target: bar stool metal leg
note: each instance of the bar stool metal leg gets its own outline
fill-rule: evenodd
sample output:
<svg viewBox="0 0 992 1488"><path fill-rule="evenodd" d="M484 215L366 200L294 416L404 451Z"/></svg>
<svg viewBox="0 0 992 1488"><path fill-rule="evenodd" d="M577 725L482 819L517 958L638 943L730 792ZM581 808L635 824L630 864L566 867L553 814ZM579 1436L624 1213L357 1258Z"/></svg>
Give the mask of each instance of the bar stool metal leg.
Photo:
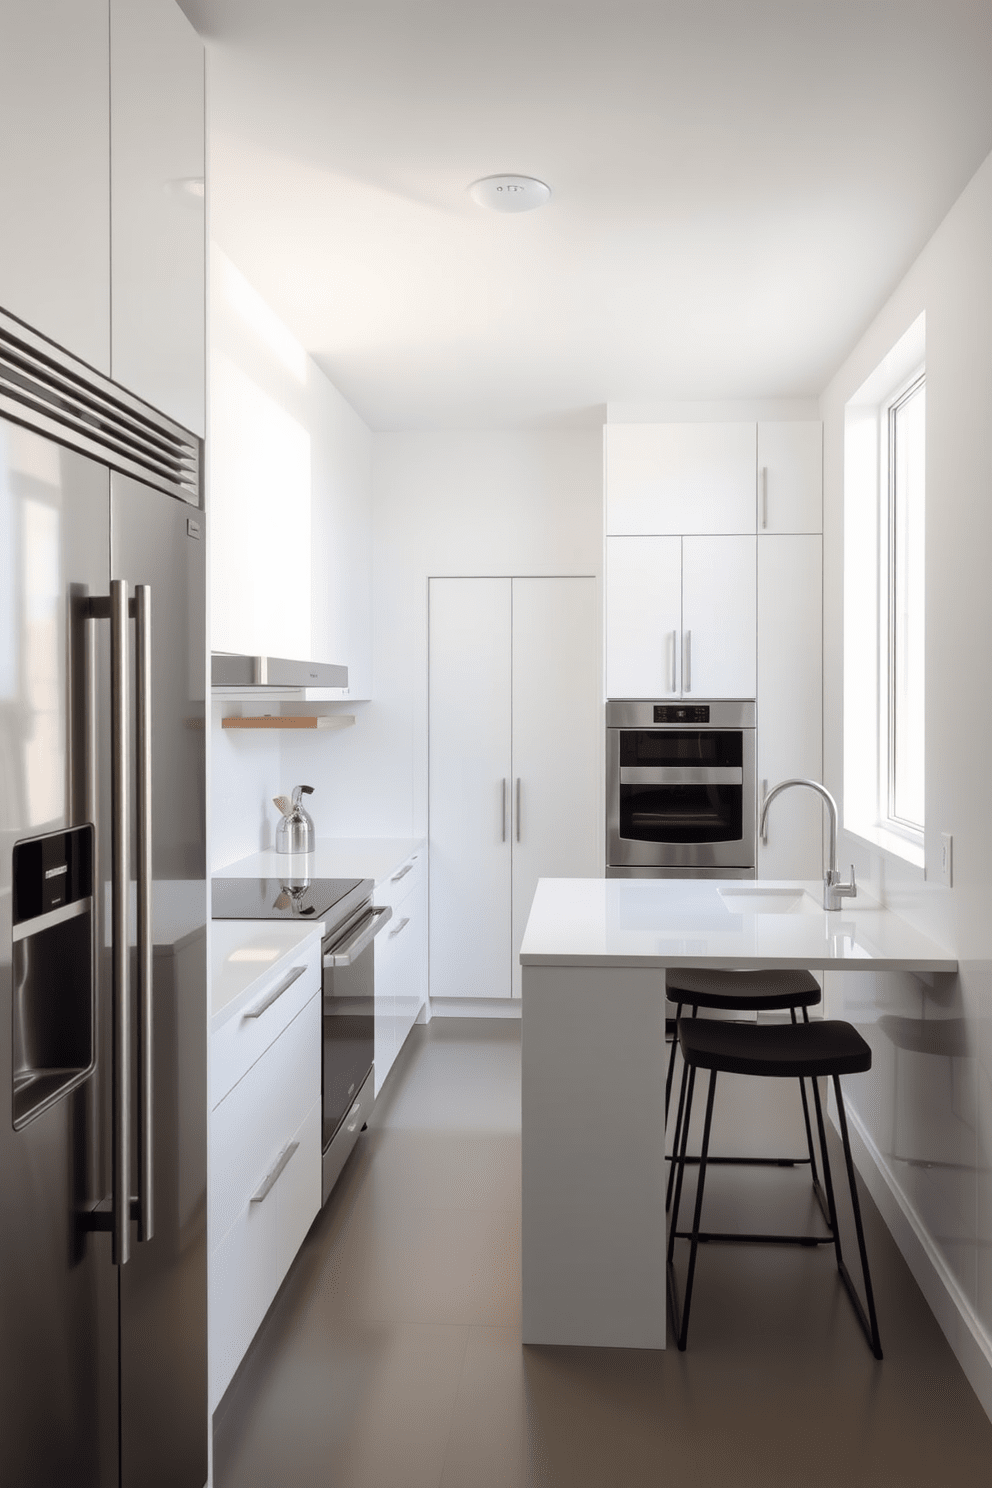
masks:
<svg viewBox="0 0 992 1488"><path fill-rule="evenodd" d="M835 1074L833 1080L838 1111L838 1118L846 1164L868 1310L867 1316L846 1267L841 1264L840 1272L862 1326L871 1344L874 1357L879 1360L883 1358L878 1327L859 1202L843 1099L841 1091L839 1077Z"/></svg>
<svg viewBox="0 0 992 1488"><path fill-rule="evenodd" d="M669 1112L671 1092L673 1081L678 1039L677 1029L678 1019L681 1015L683 1005L680 1001L676 1007L675 1030L673 1036L666 1080L665 1107L665 1118L667 1122Z"/></svg>
<svg viewBox="0 0 992 1488"><path fill-rule="evenodd" d="M712 1069L709 1081L702 1144L698 1172L697 1187L691 1236L690 1252L678 1345L679 1351L686 1351L687 1335L693 1283L699 1241L701 1213L717 1073ZM685 1125L688 1131L688 1118Z"/></svg>

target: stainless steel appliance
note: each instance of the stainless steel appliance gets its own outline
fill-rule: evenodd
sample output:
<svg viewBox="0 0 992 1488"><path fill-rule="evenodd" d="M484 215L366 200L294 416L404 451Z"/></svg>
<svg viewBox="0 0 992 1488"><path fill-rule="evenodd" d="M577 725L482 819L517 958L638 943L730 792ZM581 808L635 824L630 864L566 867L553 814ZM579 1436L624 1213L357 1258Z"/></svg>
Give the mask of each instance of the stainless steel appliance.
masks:
<svg viewBox="0 0 992 1488"><path fill-rule="evenodd" d="M607 877L756 877L755 788L755 704L753 700L718 700L692 703L616 700L607 702L606 783L607 825Z"/></svg>
<svg viewBox="0 0 992 1488"><path fill-rule="evenodd" d="M7 1110L0 1122L0 1453L4 1480L21 1488L202 1488L207 1472L206 1281L206 1187L205 576L198 440L17 321L0 313L0 1098Z"/></svg>
<svg viewBox="0 0 992 1488"><path fill-rule="evenodd" d="M323 1011L322 1064L322 1203L326 1200L370 1113L374 1100L375 1003L374 998L374 938L392 916L391 908L372 906L372 879L280 879L219 877L212 880L212 916L217 919L322 920Z"/></svg>

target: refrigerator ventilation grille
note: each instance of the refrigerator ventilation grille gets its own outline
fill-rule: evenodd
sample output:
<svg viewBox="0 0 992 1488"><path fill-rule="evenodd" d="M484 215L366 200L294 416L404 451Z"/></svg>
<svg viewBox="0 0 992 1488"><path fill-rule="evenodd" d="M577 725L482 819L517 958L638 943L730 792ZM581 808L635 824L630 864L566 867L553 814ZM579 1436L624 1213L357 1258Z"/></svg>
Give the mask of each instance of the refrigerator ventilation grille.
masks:
<svg viewBox="0 0 992 1488"><path fill-rule="evenodd" d="M200 505L201 479L201 447L199 439L86 364L7 314L0 312L0 413L79 452L100 459L110 467L193 505Z"/></svg>

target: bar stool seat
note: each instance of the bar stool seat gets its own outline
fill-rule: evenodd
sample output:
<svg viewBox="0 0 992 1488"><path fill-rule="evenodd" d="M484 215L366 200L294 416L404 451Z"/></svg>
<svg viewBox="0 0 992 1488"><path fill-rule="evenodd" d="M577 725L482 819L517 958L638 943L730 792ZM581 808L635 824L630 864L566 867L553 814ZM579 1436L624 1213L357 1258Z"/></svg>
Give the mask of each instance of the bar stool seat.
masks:
<svg viewBox="0 0 992 1488"><path fill-rule="evenodd" d="M840 1075L867 1071L871 1066L871 1048L851 1024L841 1021L759 1025L681 1018L678 1023L678 1040L688 1074L688 1092L682 1131L668 1249L668 1293L679 1349L685 1350L697 1251L700 1240L735 1238L727 1235L710 1236L701 1231L700 1223L717 1074L723 1072L746 1076L811 1079L826 1077L833 1081L868 1310L866 1314L843 1259L820 1099L815 1100L819 1141L828 1208L828 1222L836 1256L837 1267L876 1359L882 1358L878 1327L840 1080ZM710 1072L693 1221L690 1232L678 1231L678 1217L685 1170L689 1124L697 1069ZM680 1314L674 1269L674 1245L677 1238L691 1241L685 1292ZM796 1237L741 1236L742 1241L788 1239Z"/></svg>
<svg viewBox="0 0 992 1488"><path fill-rule="evenodd" d="M767 1012L788 1010L795 1024L797 1009L808 1022L808 1008L820 1003L821 988L808 969L733 970L704 968L669 969L666 974L666 995L677 1007L677 1018L682 1016L684 1007L691 1007L694 1019L700 1008L733 1012ZM790 1166L809 1163L815 1193L826 1217L826 1206L817 1170L805 1083L800 1079L800 1086L808 1153L806 1157L729 1158L710 1156L710 1162L763 1166ZM670 1207L686 1097L688 1069L683 1066L666 1197L666 1208ZM678 1039L672 1041L666 1080L665 1114L667 1123Z"/></svg>

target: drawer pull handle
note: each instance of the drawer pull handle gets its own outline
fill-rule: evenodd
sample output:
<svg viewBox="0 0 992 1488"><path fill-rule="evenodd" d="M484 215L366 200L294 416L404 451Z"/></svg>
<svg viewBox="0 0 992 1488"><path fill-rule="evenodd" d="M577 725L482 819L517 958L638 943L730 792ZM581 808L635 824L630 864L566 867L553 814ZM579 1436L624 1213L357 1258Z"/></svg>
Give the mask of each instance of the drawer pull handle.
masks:
<svg viewBox="0 0 992 1488"><path fill-rule="evenodd" d="M305 966L293 968L288 975L257 1004L243 1014L245 1018L257 1018L280 998L296 980L308 970Z"/></svg>
<svg viewBox="0 0 992 1488"><path fill-rule="evenodd" d="M399 881L409 873L413 869L415 860L408 863L393 876L390 881L394 883Z"/></svg>
<svg viewBox="0 0 992 1488"><path fill-rule="evenodd" d="M298 1148L300 1143L293 1141L284 1148L272 1169L267 1175L258 1189L252 1196L250 1202L254 1204L263 1202L266 1198Z"/></svg>
<svg viewBox="0 0 992 1488"><path fill-rule="evenodd" d="M389 940L399 935L406 925L410 923L409 917L404 917L395 928L391 931L387 937Z"/></svg>

